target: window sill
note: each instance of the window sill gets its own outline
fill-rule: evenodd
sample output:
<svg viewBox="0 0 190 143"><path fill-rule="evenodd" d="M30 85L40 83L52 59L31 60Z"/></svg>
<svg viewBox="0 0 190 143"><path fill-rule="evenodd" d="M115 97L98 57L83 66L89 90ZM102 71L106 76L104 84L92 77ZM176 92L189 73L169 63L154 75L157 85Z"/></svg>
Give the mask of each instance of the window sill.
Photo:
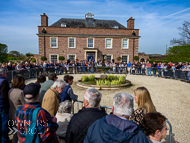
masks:
<svg viewBox="0 0 190 143"><path fill-rule="evenodd" d="M70 49L76 49L76 47L67 47Z"/></svg>
<svg viewBox="0 0 190 143"><path fill-rule="evenodd" d="M52 49L58 49L58 47L49 47Z"/></svg>

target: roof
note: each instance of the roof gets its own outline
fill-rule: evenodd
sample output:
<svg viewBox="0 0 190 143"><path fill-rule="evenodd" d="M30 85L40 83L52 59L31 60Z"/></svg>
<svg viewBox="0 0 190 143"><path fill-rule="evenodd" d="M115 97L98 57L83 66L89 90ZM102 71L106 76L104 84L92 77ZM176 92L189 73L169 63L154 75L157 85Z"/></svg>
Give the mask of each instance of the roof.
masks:
<svg viewBox="0 0 190 143"><path fill-rule="evenodd" d="M66 27L72 27L87 28L109 28L113 29L114 27L118 27L115 29L127 29L127 28L118 22L114 20L101 20L90 18L86 20L87 19L70 19L62 18L50 26L53 27L61 27L62 22L63 23L66 23Z"/></svg>

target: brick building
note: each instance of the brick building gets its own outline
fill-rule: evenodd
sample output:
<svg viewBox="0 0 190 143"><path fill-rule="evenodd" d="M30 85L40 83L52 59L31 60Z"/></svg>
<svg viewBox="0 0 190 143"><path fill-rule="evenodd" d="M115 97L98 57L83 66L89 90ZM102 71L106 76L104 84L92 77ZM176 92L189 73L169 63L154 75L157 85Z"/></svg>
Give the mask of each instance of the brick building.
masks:
<svg viewBox="0 0 190 143"><path fill-rule="evenodd" d="M42 56L46 56L49 61L59 61L59 56L64 56L66 60L68 59L73 60L77 59L82 60L86 59L87 60L92 57L96 60L102 60L102 54L106 54L106 57L108 61L113 59L117 60L117 57L122 57L123 62L128 60L133 61L133 57L138 55L138 45L140 36L139 35L139 29L134 29L134 21L135 21L132 17L127 20L127 28L114 20L102 20L94 19L94 14L90 13L85 14L85 19L69 19L63 18L52 24L52 25L48 26L48 17L44 12L41 16L41 26L38 26L39 50L39 55L36 55L38 62Z"/></svg>

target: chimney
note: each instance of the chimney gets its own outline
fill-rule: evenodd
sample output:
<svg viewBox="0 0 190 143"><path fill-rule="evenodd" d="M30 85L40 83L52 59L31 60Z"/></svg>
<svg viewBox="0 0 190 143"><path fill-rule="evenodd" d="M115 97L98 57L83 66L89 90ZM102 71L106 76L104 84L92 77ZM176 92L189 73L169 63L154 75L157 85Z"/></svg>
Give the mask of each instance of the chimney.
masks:
<svg viewBox="0 0 190 143"><path fill-rule="evenodd" d="M47 14L46 16L44 12L42 16L41 14L41 26L48 26L48 19Z"/></svg>
<svg viewBox="0 0 190 143"><path fill-rule="evenodd" d="M86 14L85 13L86 22L89 23L93 23L94 21L94 14L93 14L89 12Z"/></svg>
<svg viewBox="0 0 190 143"><path fill-rule="evenodd" d="M135 18L134 20L131 16L127 21L127 29L134 29L134 22Z"/></svg>

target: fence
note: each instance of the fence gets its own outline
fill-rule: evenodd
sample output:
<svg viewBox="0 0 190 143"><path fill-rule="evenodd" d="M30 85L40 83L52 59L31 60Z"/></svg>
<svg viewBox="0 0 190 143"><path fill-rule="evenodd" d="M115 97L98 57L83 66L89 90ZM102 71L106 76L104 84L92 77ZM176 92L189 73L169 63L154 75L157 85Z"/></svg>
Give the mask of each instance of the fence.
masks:
<svg viewBox="0 0 190 143"><path fill-rule="evenodd" d="M73 105L74 103L73 110L72 112L74 113L72 114L76 113L83 108L83 101L77 100L79 101L74 102ZM165 121L168 123L169 127L169 143L172 143L172 138L174 135L172 132L172 127L171 123L167 120ZM112 109L112 107L101 105L100 106L104 108L105 108L105 112L108 114L111 113ZM81 108L80 109L79 104L81 104ZM76 108L77 106L77 110Z"/></svg>
<svg viewBox="0 0 190 143"><path fill-rule="evenodd" d="M9 82L10 82L14 75L19 74L23 75L26 78L24 79L34 78L41 74L48 75L53 72L53 73L60 74L77 74L96 73L101 73L101 71L97 70L96 66L95 68L93 68L84 66L72 67L74 66L70 66L68 67L61 67L43 68L37 68L18 70L12 70L7 72L8 76L7 78ZM168 69L170 70L164 69L151 68L149 69L134 69L132 68L130 72L131 74L138 75L151 75L166 78L174 79L178 79L182 81L190 82L190 71L176 70ZM128 72L128 71L127 67L121 67L117 66L113 68L112 68L105 73L118 74L127 74Z"/></svg>

